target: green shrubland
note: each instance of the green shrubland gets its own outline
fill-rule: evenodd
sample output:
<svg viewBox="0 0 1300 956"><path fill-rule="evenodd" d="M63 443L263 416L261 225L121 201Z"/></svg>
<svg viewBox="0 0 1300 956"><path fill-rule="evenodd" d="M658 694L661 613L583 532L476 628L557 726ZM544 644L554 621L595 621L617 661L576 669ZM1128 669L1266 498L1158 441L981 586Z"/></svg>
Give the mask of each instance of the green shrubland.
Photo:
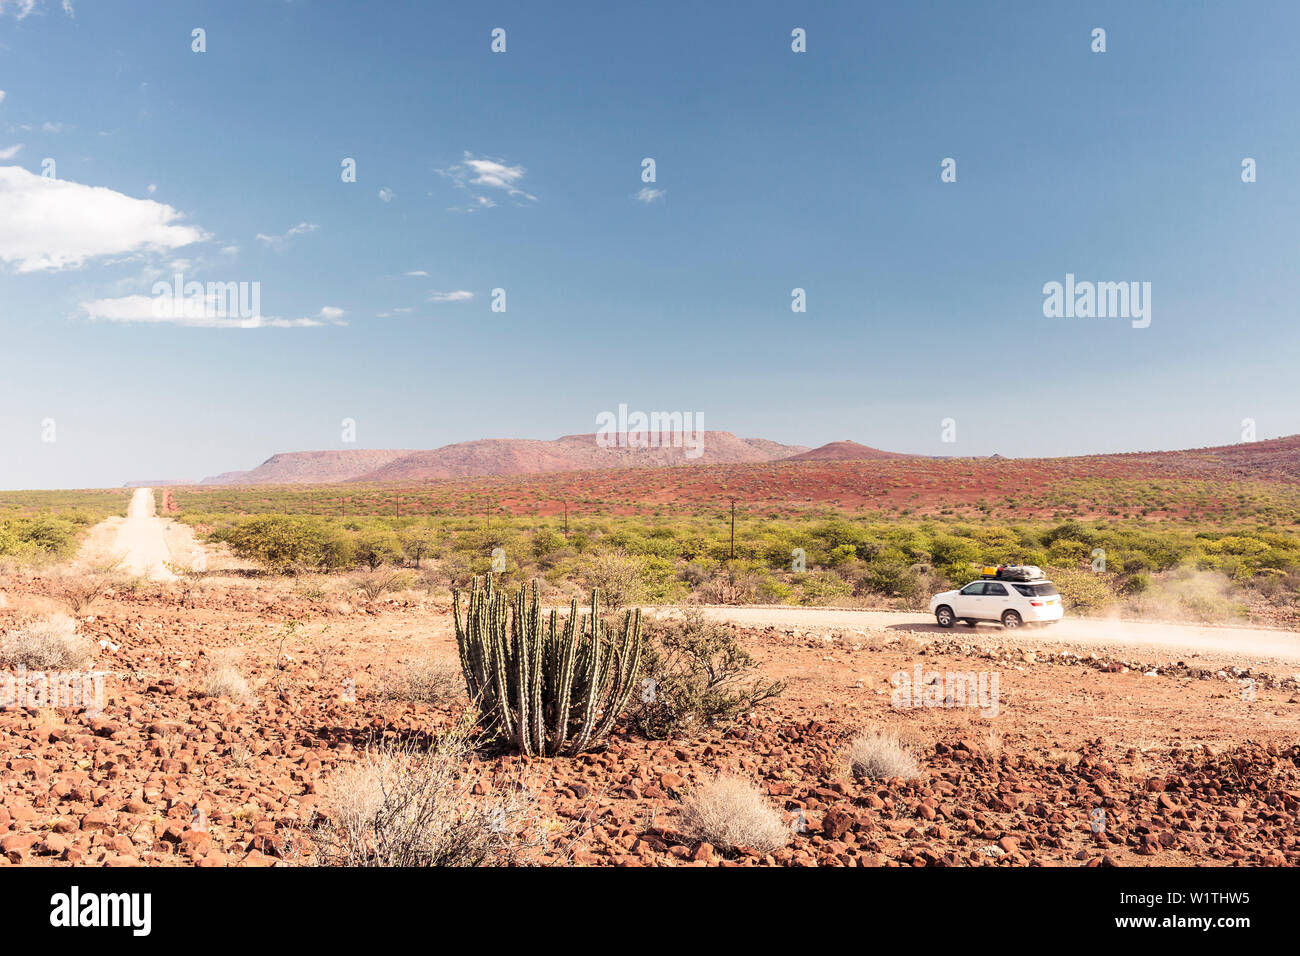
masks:
<svg viewBox="0 0 1300 956"><path fill-rule="evenodd" d="M1177 522L1083 521L1004 523L999 521L855 516L825 512L799 519L746 516L737 520L733 556L729 519L720 511L716 516L652 517L628 516L570 519L538 517L250 515L186 514L183 519L208 529L211 538L272 570L342 570L419 565L426 580L448 587L464 587L477 575L492 572L503 585L537 578L554 591L572 595L599 588L613 606L683 602L923 607L933 592L969 582L983 563L1030 563L1047 568L1076 612L1094 612L1138 597L1189 572L1210 575L1227 591L1247 589L1283 605L1300 597L1300 536L1293 527L1245 525L1213 529L1186 527Z"/></svg>

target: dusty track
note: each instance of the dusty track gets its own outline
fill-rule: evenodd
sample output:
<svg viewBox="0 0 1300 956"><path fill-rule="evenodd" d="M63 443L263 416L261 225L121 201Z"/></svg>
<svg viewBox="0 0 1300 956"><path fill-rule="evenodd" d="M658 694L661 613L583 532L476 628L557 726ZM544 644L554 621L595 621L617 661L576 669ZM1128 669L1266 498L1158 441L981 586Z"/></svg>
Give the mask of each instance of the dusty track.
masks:
<svg viewBox="0 0 1300 956"><path fill-rule="evenodd" d="M1279 630L1137 622L1102 619L1067 619L1049 627L1007 631L996 625L942 629L925 613L772 606L713 606L705 609L708 616L745 626L846 630L886 628L922 632L976 643L984 641L1028 647L1057 646L1073 650L1119 653L1136 650L1154 650L1160 658L1178 658L1212 654L1235 663L1243 660L1253 665L1268 661L1290 667L1300 663L1300 633Z"/></svg>
<svg viewBox="0 0 1300 956"><path fill-rule="evenodd" d="M201 569L204 565L204 551L187 527L157 516L152 488L138 488L133 493L126 518L112 517L92 528L78 553L75 564L84 567L115 563L125 573L154 580L170 580L176 578L169 565Z"/></svg>

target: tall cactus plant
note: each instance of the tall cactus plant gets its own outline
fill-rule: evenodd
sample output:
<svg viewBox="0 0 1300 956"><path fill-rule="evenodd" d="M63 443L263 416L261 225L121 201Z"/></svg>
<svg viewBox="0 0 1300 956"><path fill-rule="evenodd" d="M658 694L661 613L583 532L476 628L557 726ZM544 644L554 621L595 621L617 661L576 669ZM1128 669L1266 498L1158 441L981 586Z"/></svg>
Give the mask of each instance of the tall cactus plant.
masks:
<svg viewBox="0 0 1300 956"><path fill-rule="evenodd" d="M525 755L574 755L592 748L608 734L630 697L640 664L642 642L640 610L627 612L620 637L610 633L601 620L598 590L592 593L590 614L579 617L577 599L572 600L568 617L561 625L554 609L544 625L536 581L520 588L512 598L496 587L490 575L485 586L475 577L462 615L461 590L453 590L454 621L462 668L471 700L477 701L489 726L507 738L513 747Z"/></svg>

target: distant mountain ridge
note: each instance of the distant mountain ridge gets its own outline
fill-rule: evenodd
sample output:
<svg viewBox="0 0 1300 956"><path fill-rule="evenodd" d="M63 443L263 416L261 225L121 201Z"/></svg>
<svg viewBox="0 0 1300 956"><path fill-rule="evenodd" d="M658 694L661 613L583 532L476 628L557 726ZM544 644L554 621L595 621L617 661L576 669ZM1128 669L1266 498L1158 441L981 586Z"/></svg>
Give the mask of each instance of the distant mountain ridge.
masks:
<svg viewBox="0 0 1300 956"><path fill-rule="evenodd" d="M919 457L911 454L884 451L849 440L843 440L829 443L807 451L789 456L787 460L794 461L870 460L901 459Z"/></svg>
<svg viewBox="0 0 1300 956"><path fill-rule="evenodd" d="M348 482L403 482L498 475L518 475L599 469L756 463L780 460L809 451L807 446L788 445L761 438L744 439L724 431L639 435L609 435L608 447L597 441L597 434L569 435L554 440L488 439L457 443L430 450L350 450L294 452L276 454L253 470L225 473L202 480L206 485L301 484Z"/></svg>
<svg viewBox="0 0 1300 956"><path fill-rule="evenodd" d="M702 465L758 465L777 462L816 465L895 462L907 469L924 468L927 462L943 463L948 457L889 452L848 440L832 442L813 449L756 438L741 439L729 432L702 432L698 456L692 443L677 436L661 435L658 447L600 446L594 434L564 436L556 440L490 439L457 443L430 450L339 450L295 452L276 454L252 470L228 472L202 480L203 485L320 484L347 482L412 482L465 478ZM1003 471L1031 464L1092 465L1100 475L1108 469L1154 466L1161 475L1214 476L1300 481L1300 434L1248 443L1169 451L1119 452L1051 458L1011 458L995 455L963 459ZM176 481L131 482L136 485L184 484Z"/></svg>
<svg viewBox="0 0 1300 956"><path fill-rule="evenodd" d="M409 450L390 450L356 449L294 452L275 454L253 470L229 472L203 479L203 485L305 484L342 482L386 465L396 459L413 453Z"/></svg>

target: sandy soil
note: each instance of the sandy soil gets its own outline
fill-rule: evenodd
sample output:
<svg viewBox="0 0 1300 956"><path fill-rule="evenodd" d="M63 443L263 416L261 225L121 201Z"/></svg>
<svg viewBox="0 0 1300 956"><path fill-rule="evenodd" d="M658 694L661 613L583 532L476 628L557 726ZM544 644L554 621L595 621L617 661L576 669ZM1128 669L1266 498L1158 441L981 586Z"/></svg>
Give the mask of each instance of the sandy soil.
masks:
<svg viewBox="0 0 1300 956"><path fill-rule="evenodd" d="M206 570L206 553L187 526L157 516L152 488L138 488L133 491L126 518L112 517L91 528L73 563L74 568L85 569L113 565L126 574L158 581L174 580L176 576L169 566L198 570Z"/></svg>

